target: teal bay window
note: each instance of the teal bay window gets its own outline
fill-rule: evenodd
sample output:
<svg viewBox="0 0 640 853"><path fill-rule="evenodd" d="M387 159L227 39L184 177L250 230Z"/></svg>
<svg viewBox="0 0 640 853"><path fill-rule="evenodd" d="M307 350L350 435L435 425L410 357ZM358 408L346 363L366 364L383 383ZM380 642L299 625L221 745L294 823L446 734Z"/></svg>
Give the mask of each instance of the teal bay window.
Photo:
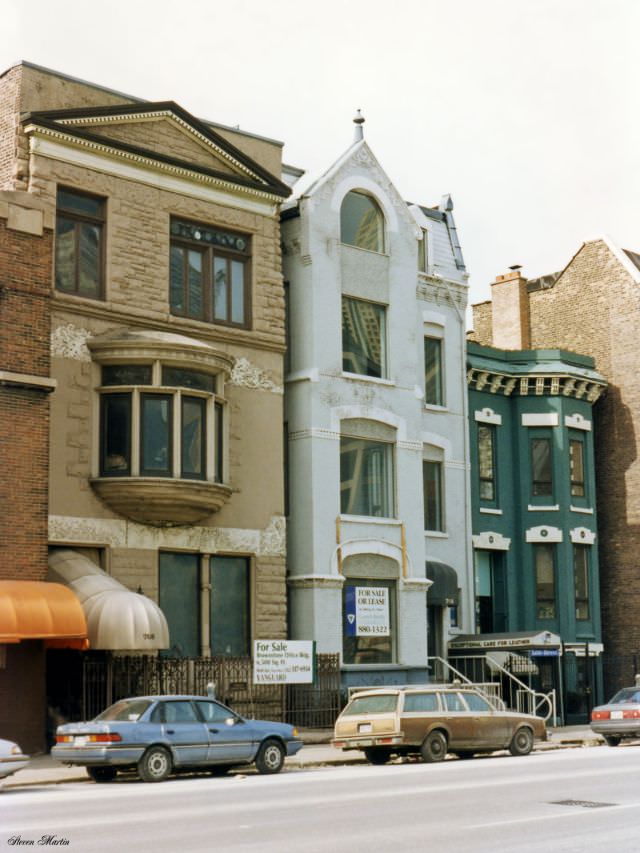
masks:
<svg viewBox="0 0 640 853"><path fill-rule="evenodd" d="M584 440L577 438L571 438L569 442L570 479L571 493L571 498L586 498L585 464L585 457Z"/></svg>
<svg viewBox="0 0 640 853"><path fill-rule="evenodd" d="M247 557L219 556L204 557L200 554L161 552L159 559L159 603L169 625L171 648L162 654L169 657L199 657L206 649L213 655L245 656L250 654L251 641L250 598L250 561Z"/></svg>
<svg viewBox="0 0 640 853"><path fill-rule="evenodd" d="M225 429L225 401L217 395L217 381L216 376L199 371L158 365L135 365L106 365L102 367L102 384L100 390L100 473L102 477L134 476L205 480L222 483L224 479Z"/></svg>

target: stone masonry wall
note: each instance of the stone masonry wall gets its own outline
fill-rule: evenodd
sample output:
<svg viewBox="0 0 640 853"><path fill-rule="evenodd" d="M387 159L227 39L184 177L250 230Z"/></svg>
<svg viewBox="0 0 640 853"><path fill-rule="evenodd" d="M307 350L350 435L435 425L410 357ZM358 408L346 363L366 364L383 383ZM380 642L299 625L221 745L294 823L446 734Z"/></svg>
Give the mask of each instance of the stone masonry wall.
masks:
<svg viewBox="0 0 640 853"><path fill-rule="evenodd" d="M473 331L469 333L468 338L473 341L481 345L488 346L493 346L492 315L492 308L490 300L472 306L473 327Z"/></svg>
<svg viewBox="0 0 640 853"><path fill-rule="evenodd" d="M607 378L610 387L594 408L594 427L595 431L599 554L601 586L603 634L606 655L640 654L640 468L640 369L637 343L640 338L640 303L637 285L604 241L598 240L584 245L553 287L530 294L532 347L559 347L593 355L597 370Z"/></svg>

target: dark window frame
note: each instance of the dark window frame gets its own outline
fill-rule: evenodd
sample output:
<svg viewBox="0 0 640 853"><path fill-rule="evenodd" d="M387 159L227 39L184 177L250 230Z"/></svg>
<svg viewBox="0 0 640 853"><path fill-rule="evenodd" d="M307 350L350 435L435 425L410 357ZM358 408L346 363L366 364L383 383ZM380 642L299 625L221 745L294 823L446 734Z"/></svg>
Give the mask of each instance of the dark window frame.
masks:
<svg viewBox="0 0 640 853"><path fill-rule="evenodd" d="M169 305L171 314L191 320L244 329L250 329L252 325L252 243L250 235L229 229L192 221L172 216L170 224ZM189 312L188 251L196 251L203 256L202 271L202 312L197 316ZM246 242L246 249L240 250L201 242L187 235L173 233L175 227L181 226L210 233L228 236ZM216 315L214 291L214 265L216 257L226 261L226 315L224 319ZM172 270L171 253L174 247L183 251L182 266L182 295L184 310L177 310L172 303ZM240 262L243 267L243 322L233 321L233 294L232 261Z"/></svg>
<svg viewBox="0 0 640 853"><path fill-rule="evenodd" d="M175 395L158 390L159 391L145 391L139 394L140 399L139 408L139 468L141 477L162 477L174 479L173 471L174 431L173 419ZM167 465L166 472L161 469L155 469L145 468L144 463L145 433L145 403L146 399L165 399L168 403L167 426Z"/></svg>
<svg viewBox="0 0 640 853"><path fill-rule="evenodd" d="M64 186L58 186L56 200L56 247L54 251L54 287L57 292L103 302L105 298L106 235L107 216L106 211L106 197L96 195L76 188ZM81 293L79 288L80 284L80 230L82 225L87 223L99 228L100 240L97 268L98 282L95 294ZM58 282L57 240L58 222L62 217L74 223L74 258L73 287L59 287ZM59 201L61 192L90 199L99 203L102 215L98 216L62 206Z"/></svg>
<svg viewBox="0 0 640 853"><path fill-rule="evenodd" d="M446 528L445 524L444 487L444 464L442 460L437 460L423 459L423 489L424 511L424 532L445 532ZM433 482L436 484L434 505L435 505L434 519L428 518L429 514L430 501L428 500L427 487L427 482ZM438 472L436 476L432 481L427 476L427 470L428 466L434 466L434 470ZM433 520L434 524L427 523Z"/></svg>
<svg viewBox="0 0 640 853"><path fill-rule="evenodd" d="M153 379L155 372L152 364L126 363L102 366L106 371L107 382L100 386L99 463L100 477L124 476L145 478L158 476L176 480L184 479L223 484L226 468L225 453L226 443L225 426L227 401L218 394L218 376L194 369L180 368L187 380L191 375L192 384L180 384L177 378L165 383L164 369L174 370L173 366L160 363L161 384L154 384ZM144 400L148 395L170 399L170 414L168 423L170 444L168 473L145 468L143 464L144 432L145 427ZM127 467L121 470L106 470L106 416L107 400L114 397L126 398L128 402ZM201 474L185 472L184 461L185 438L183 409L185 400L198 401L203 414L200 458ZM131 383L127 381L120 381L114 368L121 367L125 369L132 367L149 367L149 382ZM137 442L138 473L134 475L132 463L134 442ZM210 442L213 443L214 454L212 470L208 470ZM212 381L208 390L198 387L209 375ZM179 456L176 470L174 464L174 452L177 439ZM134 437L134 418L138 417L138 430ZM178 435L175 434L174 418L177 411Z"/></svg>
<svg viewBox="0 0 640 853"><path fill-rule="evenodd" d="M100 405L99 468L101 477L131 477L132 459L132 429L133 411L132 392L105 392L100 395ZM108 402L115 398L126 400L128 404L128 427L126 435L126 468L120 469L108 469L106 465L107 443L107 436L106 423Z"/></svg>
<svg viewBox="0 0 640 853"><path fill-rule="evenodd" d="M557 595L558 591L557 582L557 549L555 544L551 543L533 543L533 557L534 576L535 584L535 592L536 620L546 622L557 619L558 611ZM541 588L543 585L540 580L540 573L544 567L539 561L539 555L543 555L544 551L551 555L552 577L552 595L541 595ZM545 615L542 608L548 608L550 612Z"/></svg>
<svg viewBox="0 0 640 853"><path fill-rule="evenodd" d="M570 435L569 440L569 469L570 489L571 499L576 498L583 501L587 500L587 480L585 463L586 457L586 448L584 438ZM579 464L575 464L573 448L579 448ZM581 468L581 479L575 476L575 468Z"/></svg>
<svg viewBox="0 0 640 853"><path fill-rule="evenodd" d="M428 334L424 336L424 373L425 395L425 406L431 406L446 407L445 381L444 366L444 338ZM432 382L427 375L428 353L428 348L435 344L434 352L437 352L437 364Z"/></svg>
<svg viewBox="0 0 640 853"><path fill-rule="evenodd" d="M476 442L478 475L478 485L480 502L490 504L496 506L498 502L497 477L496 440L497 436L495 424L477 423L477 430ZM482 435L486 435L489 441L491 458L491 469L490 474L483 473L483 464L481 448ZM491 496L483 495L483 487L490 486Z"/></svg>
<svg viewBox="0 0 640 853"><path fill-rule="evenodd" d="M555 486L554 467L554 444L552 432L544 432L540 431L529 435L530 492L532 501L541 504L553 502ZM536 444L543 442L548 446L548 453L549 479L544 479L536 478L536 466L534 460L534 448Z"/></svg>
<svg viewBox="0 0 640 853"><path fill-rule="evenodd" d="M373 301L342 294L341 301L341 341L342 371L350 375L378 379L385 379L388 375L387 328L387 305ZM367 357L363 349L358 352L346 352L345 316L349 317L352 313L348 308L349 303L360 306L368 306L377 310L380 321L379 337L380 360L378 365ZM365 370L359 372L354 369L349 369L349 363L346 355L351 356L352 361L358 358L366 362ZM359 344L357 336L353 336L353 344Z"/></svg>
<svg viewBox="0 0 640 853"><path fill-rule="evenodd" d="M575 616L577 621L589 621L591 618L591 611L590 592L591 588L590 575L590 551L589 546L575 543L573 545L573 565L575 608ZM579 584L578 572L583 573L582 583ZM579 587L584 585L584 593L579 596ZM580 561L577 560L579 554L580 556ZM585 606L586 610L581 609Z"/></svg>

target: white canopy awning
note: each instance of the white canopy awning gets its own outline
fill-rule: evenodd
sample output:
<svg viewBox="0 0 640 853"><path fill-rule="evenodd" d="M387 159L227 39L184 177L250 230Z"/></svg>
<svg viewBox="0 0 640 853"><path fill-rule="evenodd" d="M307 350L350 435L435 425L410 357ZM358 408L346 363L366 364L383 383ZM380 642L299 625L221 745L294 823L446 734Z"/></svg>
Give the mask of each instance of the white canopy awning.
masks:
<svg viewBox="0 0 640 853"><path fill-rule="evenodd" d="M165 649L169 647L169 631L165 616L157 604L146 596L131 591L115 579L108 575L86 556L71 549L55 549L49 555L49 579L65 584L71 588L81 603L86 619L90 645L91 649L139 651Z"/></svg>

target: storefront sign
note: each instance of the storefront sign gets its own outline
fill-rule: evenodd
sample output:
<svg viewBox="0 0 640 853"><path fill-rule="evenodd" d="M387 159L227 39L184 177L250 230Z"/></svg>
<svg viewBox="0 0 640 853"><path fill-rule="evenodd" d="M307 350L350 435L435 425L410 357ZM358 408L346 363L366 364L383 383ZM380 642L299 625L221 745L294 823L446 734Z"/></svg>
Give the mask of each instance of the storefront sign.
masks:
<svg viewBox="0 0 640 853"><path fill-rule="evenodd" d="M559 649L531 649L529 654L533 657L559 657Z"/></svg>
<svg viewBox="0 0 640 853"><path fill-rule="evenodd" d="M314 682L315 658L315 643L311 641L269 640L259 640L254 642L253 670L253 684L301 683L310 683Z"/></svg>
<svg viewBox="0 0 640 853"><path fill-rule="evenodd" d="M389 590L385 587L363 586L347 586L345 596L346 626L345 625L346 635L353 637L390 636L389 599Z"/></svg>

